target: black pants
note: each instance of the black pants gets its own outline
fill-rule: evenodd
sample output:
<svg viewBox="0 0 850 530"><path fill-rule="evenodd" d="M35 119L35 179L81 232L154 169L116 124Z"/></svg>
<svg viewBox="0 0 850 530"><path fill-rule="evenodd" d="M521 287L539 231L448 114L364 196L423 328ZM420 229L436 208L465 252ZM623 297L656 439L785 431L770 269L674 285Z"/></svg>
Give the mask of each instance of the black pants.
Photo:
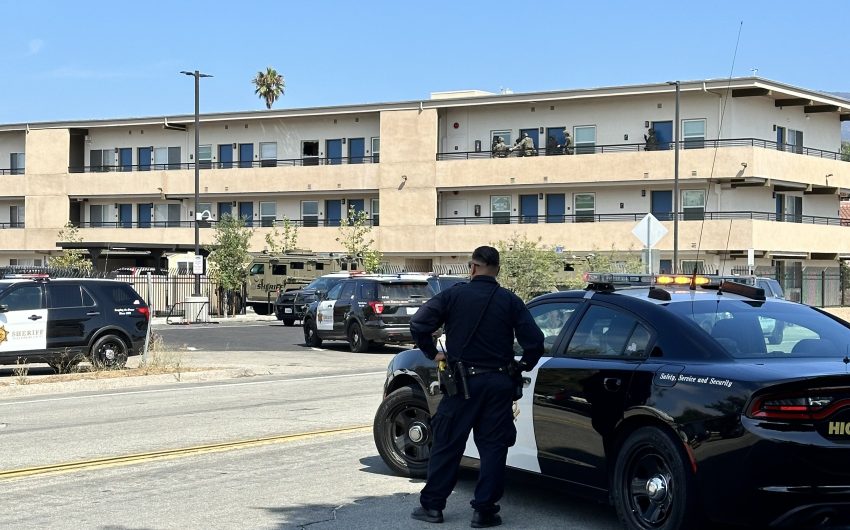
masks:
<svg viewBox="0 0 850 530"><path fill-rule="evenodd" d="M499 509L497 502L502 496L504 488L505 467L508 448L516 442L516 432L512 411L513 381L504 373L486 373L468 377L470 400L460 394L450 397L444 396L431 423L434 438L428 468L427 482L420 495L420 502L424 508L443 510L447 499L456 484L459 465L471 430L474 434L474 441L478 449L480 458L480 473L471 505L477 512L496 513Z"/></svg>

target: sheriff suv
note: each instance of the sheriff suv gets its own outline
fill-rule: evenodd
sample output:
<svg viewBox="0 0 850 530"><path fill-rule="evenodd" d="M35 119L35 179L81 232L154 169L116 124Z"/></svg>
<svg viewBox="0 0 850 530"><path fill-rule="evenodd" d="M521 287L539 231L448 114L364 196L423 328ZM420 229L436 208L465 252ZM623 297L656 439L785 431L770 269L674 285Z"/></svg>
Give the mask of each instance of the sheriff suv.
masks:
<svg viewBox="0 0 850 530"><path fill-rule="evenodd" d="M409 324L411 316L434 294L425 278L380 275L382 276L364 276L344 280L332 288L323 299L311 303L307 308L303 324L305 343L310 346L319 347L324 340L347 340L352 351L360 353L368 351L371 345L381 345L385 343L411 343Z"/></svg>
<svg viewBox="0 0 850 530"><path fill-rule="evenodd" d="M116 280L79 278L53 279L40 276L35 277L0 280L0 364L15 364L22 361L47 363L58 372L63 372L86 359L97 367L123 367L129 356L142 353L151 311L142 298L128 283Z"/></svg>

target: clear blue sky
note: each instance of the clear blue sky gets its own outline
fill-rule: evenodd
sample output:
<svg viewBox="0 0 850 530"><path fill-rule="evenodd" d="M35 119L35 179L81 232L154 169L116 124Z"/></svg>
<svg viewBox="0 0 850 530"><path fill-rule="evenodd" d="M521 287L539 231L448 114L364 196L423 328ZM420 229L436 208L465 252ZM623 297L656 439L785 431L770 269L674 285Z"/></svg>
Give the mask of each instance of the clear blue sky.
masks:
<svg viewBox="0 0 850 530"><path fill-rule="evenodd" d="M0 0L4 23L0 36L0 123L9 123L183 114L193 113L192 79L177 72L198 69L216 76L202 81L201 112L263 110L250 82L257 71L271 65L286 77L286 93L274 108L288 108L423 99L432 91L478 89L497 92L504 87L520 92L724 77L729 76L740 22L743 26L733 75L748 76L755 67L759 76L812 89L850 92L850 71L847 66L846 0L770 1L747 0L699 2L590 1L484 2L475 0L293 1L149 0L145 2L38 0Z"/></svg>

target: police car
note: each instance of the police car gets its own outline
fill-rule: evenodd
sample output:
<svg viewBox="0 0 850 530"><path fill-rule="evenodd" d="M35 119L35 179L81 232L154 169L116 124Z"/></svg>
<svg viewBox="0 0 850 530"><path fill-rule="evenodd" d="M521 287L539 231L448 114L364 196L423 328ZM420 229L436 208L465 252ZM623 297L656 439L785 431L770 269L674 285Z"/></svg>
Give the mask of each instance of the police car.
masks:
<svg viewBox="0 0 850 530"><path fill-rule="evenodd" d="M409 324L411 316L434 294L424 277L405 275L362 275L343 280L329 290L323 298L310 304L305 313L303 324L305 343L309 346L318 347L326 340L344 340L348 342L352 351L360 353L368 351L370 347L391 343L411 343Z"/></svg>
<svg viewBox="0 0 850 530"><path fill-rule="evenodd" d="M52 279L44 275L28 275L28 278L0 279L0 364L15 364L19 362L44 362L61 373L85 359L98 367L123 367L129 356L142 353L150 315L149 308L142 298L128 283L115 280L78 278Z"/></svg>
<svg viewBox="0 0 850 530"><path fill-rule="evenodd" d="M365 274L361 271L343 271L339 272L326 274L315 279L302 289L279 292L275 302L275 314L277 319L282 321L285 326L293 326L296 320L303 320L307 308L310 304L326 294L330 289L343 280L356 276Z"/></svg>
<svg viewBox="0 0 850 530"><path fill-rule="evenodd" d="M518 437L507 458L508 467L562 480L564 490L613 503L625 529L696 529L710 521L739 524L752 528L827 528L850 524L850 324L815 308L766 296L753 277L748 285L703 277L590 274L586 290L546 294L527 305L546 338L545 356L527 376L524 396L514 404ZM431 441L430 419L441 399L435 364L416 349L397 354L388 366L383 399L374 419L374 439L379 452L393 472L412 477L425 477ZM474 466L478 454L470 438L463 461ZM770 340L779 328L780 340Z"/></svg>

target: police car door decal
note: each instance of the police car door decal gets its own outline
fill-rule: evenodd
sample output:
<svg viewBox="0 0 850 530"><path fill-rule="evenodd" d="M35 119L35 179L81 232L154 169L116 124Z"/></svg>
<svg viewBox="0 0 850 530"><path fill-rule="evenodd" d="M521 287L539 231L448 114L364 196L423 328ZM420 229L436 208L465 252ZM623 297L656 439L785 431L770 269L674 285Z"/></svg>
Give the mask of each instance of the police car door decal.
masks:
<svg viewBox="0 0 850 530"><path fill-rule="evenodd" d="M42 350L46 348L47 309L32 309L30 310L19 310L0 313L0 352L7 352L37 350Z"/></svg>
<svg viewBox="0 0 850 530"><path fill-rule="evenodd" d="M515 445L508 449L507 465L511 467L541 473L539 464L532 410L534 389L539 368L549 361L551 357L542 357L532 371L523 373L523 377L530 378L530 383L524 388L522 398L514 404L514 418L517 436ZM478 459L480 458L471 433L467 441L464 456Z"/></svg>
<svg viewBox="0 0 850 530"><path fill-rule="evenodd" d="M324 300L319 303L317 309L317 329L331 331L333 330L333 313L336 300Z"/></svg>

